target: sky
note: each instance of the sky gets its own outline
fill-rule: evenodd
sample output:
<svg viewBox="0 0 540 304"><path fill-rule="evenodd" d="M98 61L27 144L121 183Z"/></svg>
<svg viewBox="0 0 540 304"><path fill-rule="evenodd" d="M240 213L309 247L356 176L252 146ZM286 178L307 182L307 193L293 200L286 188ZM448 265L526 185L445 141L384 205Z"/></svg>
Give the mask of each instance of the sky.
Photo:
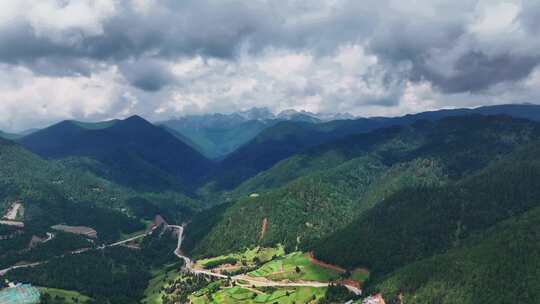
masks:
<svg viewBox="0 0 540 304"><path fill-rule="evenodd" d="M0 130L15 131L44 126L63 119L93 121L125 117L135 114L157 121L184 115L219 112L226 113L256 107L267 107L275 112L292 109L326 113L347 112L361 116L391 116L442 108L470 107L506 103L540 103L540 0L462 0L252 0L238 1L228 0L8 0L0 2Z"/></svg>

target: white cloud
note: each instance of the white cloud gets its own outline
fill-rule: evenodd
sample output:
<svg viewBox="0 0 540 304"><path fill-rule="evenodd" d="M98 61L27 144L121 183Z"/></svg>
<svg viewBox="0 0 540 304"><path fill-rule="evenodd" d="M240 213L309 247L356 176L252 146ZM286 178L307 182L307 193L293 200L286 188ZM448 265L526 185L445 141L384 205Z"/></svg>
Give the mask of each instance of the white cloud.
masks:
<svg viewBox="0 0 540 304"><path fill-rule="evenodd" d="M90 77L64 77L60 78L34 75L32 71L21 67L11 67L4 65L0 65L0 75L6 75L0 78L2 85L0 86L2 102L0 104L0 128L7 130L19 130L32 127L41 127L53 121L76 118L81 119L105 119L120 113L121 114L127 99L123 96L125 88L121 86L122 78L116 69L112 67ZM9 78L11 81L2 81Z"/></svg>
<svg viewBox="0 0 540 304"><path fill-rule="evenodd" d="M361 115L395 115L437 108L487 104L499 102L535 101L538 97L540 40L535 36L540 7L531 0L406 0L338 0L288 1L186 0L19 0L0 3L0 129L12 130L40 126L65 118L100 119L137 114L156 120L187 113L226 112L257 106L267 106L276 111L292 108L328 112L350 112Z"/></svg>
<svg viewBox="0 0 540 304"><path fill-rule="evenodd" d="M95 36L103 34L103 22L116 14L115 2L108 0L73 0L69 1L59 0L43 0L39 1L23 0L16 1L3 1L1 8L0 19L5 21L0 21L0 25L8 25L13 22L28 22L32 27L38 37L45 37L57 42L66 43L74 43L86 36Z"/></svg>

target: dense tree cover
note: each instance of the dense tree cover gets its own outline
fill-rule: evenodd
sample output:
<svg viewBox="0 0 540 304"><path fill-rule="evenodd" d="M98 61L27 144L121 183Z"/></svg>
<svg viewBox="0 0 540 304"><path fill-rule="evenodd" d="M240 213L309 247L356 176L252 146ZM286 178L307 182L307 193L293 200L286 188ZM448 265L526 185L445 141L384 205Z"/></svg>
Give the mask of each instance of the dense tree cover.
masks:
<svg viewBox="0 0 540 304"><path fill-rule="evenodd" d="M194 254L215 255L226 252L232 248L239 249L256 245L266 246L281 243L292 249L298 246L303 247L320 238L329 234L350 222L359 214L376 203L378 198L386 195L406 184L422 184L437 181L441 172L434 163L428 162L427 167L421 162L415 162L394 167L385 174L380 175L387 168L374 158L359 158L346 163L332 170L301 178L286 186L254 198L250 197L242 199L220 215L222 219L198 245ZM413 171L424 172L423 174L411 175ZM358 198L365 198L361 204L357 203ZM266 229L262 236L263 225ZM200 226L193 222L192 226ZM192 234L188 228L188 235Z"/></svg>
<svg viewBox="0 0 540 304"><path fill-rule="evenodd" d="M527 213L540 202L540 144L533 143L540 138L540 129L536 123L505 117L449 117L437 122L419 121L409 126L394 127L346 137L342 135L360 132L363 122L322 124L314 128L308 124L280 124L266 131L221 163L212 183L200 190L217 196L215 190L228 189L269 167L221 198L231 202L195 215L188 227L183 249L197 257L221 254L256 245L284 244L289 249L314 250L318 258L353 269L359 266L371 268L374 288L380 288L389 300L403 290L404 297L425 296L427 302L449 302L448 297L467 300L469 289L460 289L450 282L465 269L458 265L461 258L476 260L486 248L502 252L489 259L507 258L514 248L502 247L503 241L519 250L525 247L520 239L514 244L498 234L489 240L484 232L502 221ZM44 232L52 224L84 225L96 228L100 238L99 242L117 239L121 234L143 229L140 219L151 219L157 212L172 222L185 221L198 207L196 201L180 193L177 172L166 172L161 166L178 166L168 158L157 161L150 147L131 146L132 150L96 151L82 145L84 152L66 155L72 157L51 162L44 161L10 142L0 140L0 211L16 200L22 200L25 206L25 230L22 234L0 241L0 249L16 255L27 246L31 235ZM18 270L9 275L14 278L54 287L77 290L105 303L130 303L140 298L152 269L175 259L172 252L176 244L164 231L163 238L144 240L140 251L123 248L107 249L59 259L34 269ZM75 247L77 240L68 238L63 247L53 242L37 251L29 251L27 258L33 260ZM478 241L488 240L490 245L480 249L470 246L470 239L478 235ZM538 263L529 256L516 254L516 259L507 263ZM116 135L140 130L140 119L134 119L131 126ZM81 127L85 131L102 132L114 128L115 124L93 128ZM157 192L142 192L120 186L107 178L135 188ZM402 277L415 279L419 284L409 288ZM476 276L497 275L479 267ZM515 277L506 266L500 266L500 272ZM525 300L538 298L534 292L527 292ZM480 288L500 288L493 281ZM523 283L511 293L531 287ZM444 267L454 269L455 273L443 274ZM2 235L13 233L9 228L2 228ZM473 279L462 284L474 286ZM192 186L201 184L201 180L194 180ZM406 268L413 263L420 269ZM257 192L259 196L248 197L251 192ZM155 188L152 182L165 186ZM455 293L443 293L445 288ZM467 267L477 267L471 262Z"/></svg>
<svg viewBox="0 0 540 304"><path fill-rule="evenodd" d="M191 214L193 210L200 207L191 199L182 194L170 192L158 193L141 193L122 187L82 170L67 167L62 163L51 163L40 158L11 142L4 141L0 145L0 157L2 164L0 171L0 210L4 211L11 202L22 200L25 210L24 218L26 229L33 233L43 233L52 225L63 223L70 225L79 225L93 227L97 232L101 241L108 241L118 239L121 233L128 233L145 228L140 222L141 218L151 219L157 214L161 214L171 222L181 221Z"/></svg>
<svg viewBox="0 0 540 304"><path fill-rule="evenodd" d="M443 252L452 247L459 245L461 241L472 233L486 229L500 221L522 213L540 204L540 163L532 152L528 158L520 151L515 154L495 163L483 170L460 181L437 187L417 187L407 188L396 193L362 215L346 228L323 240L313 248L319 258L352 268L359 266L371 268L376 275L390 272L411 262ZM528 151L539 151L536 147L529 147Z"/></svg>
<svg viewBox="0 0 540 304"><path fill-rule="evenodd" d="M192 225L197 232L205 231L206 235L198 234L199 242L192 247L194 255L214 255L259 244L266 245L281 243L293 248L310 249L316 241L324 238L346 226L363 213L401 191L421 191L426 188L438 188L448 182L457 181L485 167L493 160L538 137L540 133L537 123L505 117L472 116L468 117L447 118L439 122L422 121L409 126L378 130L371 133L355 135L317 147L303 156L296 156L274 167L262 180L258 176L256 184L264 188L259 197L243 197L222 212L212 218L219 222L205 223L213 229L201 229L195 220ZM306 174L274 189L264 190L266 180L271 188L294 176L290 169L303 167ZM264 235L260 231L266 226Z"/></svg>
<svg viewBox="0 0 540 304"><path fill-rule="evenodd" d="M338 284L330 284L326 292L324 297L317 303L321 304L344 303L353 298L354 296L345 286Z"/></svg>
<svg viewBox="0 0 540 304"><path fill-rule="evenodd" d="M199 242L203 238L210 233L215 226L222 221L224 212L233 204L231 203L226 203L219 205L215 206L207 210L204 210L198 213L193 216L186 232L184 233L184 239L182 243L182 249L186 252L192 252L195 247ZM188 231L190 233L186 233Z"/></svg>
<svg viewBox="0 0 540 304"><path fill-rule="evenodd" d="M102 234L106 239L110 225L117 227L109 230L118 230L118 225L126 230L138 228L136 223L118 211L126 194L121 188L117 187L86 173L67 170L61 167L50 164L16 145L12 143L5 143L0 146L0 155L4 164L0 167L0 187L2 194L4 206L11 202L19 200L23 202L25 210L25 221L30 230L34 226L42 229L52 225L64 222L71 224L88 225L92 220L100 220L106 226L96 227L98 231L103 228ZM78 218L88 218L84 222L79 222ZM111 215L118 220L111 221Z"/></svg>
<svg viewBox="0 0 540 304"><path fill-rule="evenodd" d="M462 304L485 303L499 304L506 303L540 303L540 208L536 208L520 216L516 216L497 225L493 228L467 238L458 246L443 254L434 256L408 265L375 282L371 282L368 292L382 292L388 304L400 303L397 299L400 293L404 303L449 303Z"/></svg>
<svg viewBox="0 0 540 304"><path fill-rule="evenodd" d="M19 251L25 250L28 246L30 242L32 235L24 233L20 230L12 231L8 232L4 230L5 231L2 235L7 237L4 239L0 240L0 268L11 265L14 260L17 261L19 260L15 258Z"/></svg>
<svg viewBox="0 0 540 304"><path fill-rule="evenodd" d="M123 247L117 247L93 250L77 255L68 255L50 260L48 263L31 269L19 269L8 273L8 279L16 281L30 282L35 285L77 291L89 296L99 303L106 303L117 304L138 302L142 297L151 275L151 270L177 260L173 253L177 240L167 231L156 230L153 234L142 242L140 250Z"/></svg>
<svg viewBox="0 0 540 304"><path fill-rule="evenodd" d="M149 237L145 237L140 245L142 250L139 253L147 265L147 267L158 267L177 260L174 250L176 249L177 241L177 236L172 229L166 229L162 226Z"/></svg>
<svg viewBox="0 0 540 304"><path fill-rule="evenodd" d="M120 247L93 251L79 255L72 255L53 260L46 264L35 268L18 270L8 273L8 279L16 281L27 281L39 286L44 286L78 291L88 295L102 303L133 303L134 299L141 298L150 276L144 262L138 255L136 251Z"/></svg>
<svg viewBox="0 0 540 304"><path fill-rule="evenodd" d="M20 261L31 262L35 262L44 261L77 249L94 247L94 244L90 241L82 237L77 235L59 232L56 233L53 239L45 243L37 244L32 248L29 246L32 235L28 232L24 232L24 233L9 241L0 241L0 268L5 268L13 265Z"/></svg>
<svg viewBox="0 0 540 304"><path fill-rule="evenodd" d="M213 177L217 189L233 189L243 181L271 167L278 162L296 154L324 143L356 133L369 131L378 127L378 123L374 123L366 119L337 121L320 124L287 121L281 122L263 131L252 140L229 155L220 162Z"/></svg>
<svg viewBox="0 0 540 304"><path fill-rule="evenodd" d="M394 126L405 126L421 121L436 121L450 117L459 116L464 117L472 115L508 115L518 118L525 118L540 121L540 107L533 105L502 105L504 106L484 107L473 109L461 109L426 112L394 118L377 118L369 119L363 118L352 120L339 120L322 123L295 121L288 121L282 122L265 129L253 139L225 157L219 164L213 179L216 183L217 189L233 189L245 180L261 172L270 168L278 162L289 157L325 143L335 145L335 140L353 134L364 133L383 128Z"/></svg>
<svg viewBox="0 0 540 304"><path fill-rule="evenodd" d="M134 116L105 126L97 128L89 128L72 121L65 121L22 138L19 142L33 152L45 158L58 159L69 157L86 157L96 161L78 165L119 184L142 191L165 191L170 190L182 192L188 191L198 184L209 170L211 162L199 153L163 129L153 125L138 116Z"/></svg>
<svg viewBox="0 0 540 304"><path fill-rule="evenodd" d="M246 117L238 113L226 114L215 114L187 116L160 123L174 133L181 140L211 158L219 159L233 152L268 128L272 127L281 121L279 117L275 117L270 113L263 113L255 117ZM301 124L308 122L312 123L311 128L322 131L329 131L342 125L349 125L360 124L356 132L365 132L377 128L394 125L405 125L420 120L437 120L451 116L461 116L474 114L491 115L499 115L503 114L518 118L523 118L540 121L540 106L530 104L514 104L510 105L490 106L473 109L457 109L426 112L392 118L378 118L355 120L322 122L315 117L299 113L288 119ZM272 131L271 133L282 133Z"/></svg>

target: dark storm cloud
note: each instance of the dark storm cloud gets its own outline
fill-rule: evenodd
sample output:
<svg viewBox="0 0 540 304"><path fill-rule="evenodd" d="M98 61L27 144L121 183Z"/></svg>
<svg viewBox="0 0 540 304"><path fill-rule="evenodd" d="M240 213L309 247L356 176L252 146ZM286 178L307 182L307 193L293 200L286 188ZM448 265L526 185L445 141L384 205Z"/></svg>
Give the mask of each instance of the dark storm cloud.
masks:
<svg viewBox="0 0 540 304"><path fill-rule="evenodd" d="M153 92L158 91L167 85L174 82L174 77L164 64L155 60L140 60L134 61L124 62L120 64L120 71L124 74L131 85L145 91Z"/></svg>
<svg viewBox="0 0 540 304"><path fill-rule="evenodd" d="M76 29L62 33L63 39L54 39L37 35L35 29L27 22L21 21L16 24L0 29L0 38L4 43L0 44L0 61L7 62L32 63L37 58L53 56L66 57L81 57L99 60L120 60L148 55L172 58L199 55L221 58L233 58L244 44L248 44L251 51L259 51L269 46L332 51L342 42L353 42L368 30L373 15L363 6L354 5L354 11L339 11L327 17L305 22L288 22L288 9L293 9L284 2L279 5L260 2L227 1L219 2L209 0L185 1L169 1L158 1L159 7L150 9L148 14L138 12L129 1L121 1L118 14L102 21L103 33L96 35L89 35ZM309 8L302 5L294 5L295 13L300 13ZM314 1L315 8L319 2Z"/></svg>
<svg viewBox="0 0 540 304"><path fill-rule="evenodd" d="M522 10L519 17L519 20L524 27L533 34L540 35L540 1L531 1L529 2L524 2Z"/></svg>
<svg viewBox="0 0 540 304"><path fill-rule="evenodd" d="M407 73L401 73L404 80L419 81L426 81L432 84L444 93L479 92L503 82L513 82L525 79L540 63L540 53L535 51L523 53L522 49L537 39L535 35L526 35L519 40L500 34L489 38L487 43L480 34L471 33L471 22L465 10L458 14L439 14L426 18L415 18L405 15L385 24L371 36L369 43L369 50L378 57L391 74L397 66L411 66ZM516 19L515 24L521 23L532 33L539 34L540 18L540 4L527 4Z"/></svg>
<svg viewBox="0 0 540 304"><path fill-rule="evenodd" d="M491 57L481 52L469 52L459 58L454 66L456 72L456 76L446 77L427 71L418 74L425 75L433 83L443 89L443 91L448 93L465 92L469 91L474 92L484 90L495 84L507 81L513 81L522 79L528 76L532 71L540 62L540 57L526 57L514 56L507 54Z"/></svg>
<svg viewBox="0 0 540 304"><path fill-rule="evenodd" d="M199 54L216 57L231 57L239 45L253 33L270 24L261 11L239 2L221 5L204 1L171 1L161 1L162 9L157 9L147 16L136 11L127 1L123 1L118 14L103 21L103 32L98 35L90 35L76 29L63 32L61 39L39 36L29 23L22 21L0 28L0 60L7 62L31 62L36 58L52 56L83 57L100 60L115 60L141 56L148 53L165 57L188 56Z"/></svg>
<svg viewBox="0 0 540 304"><path fill-rule="evenodd" d="M540 62L540 4L536 1L512 2L521 8L510 27L516 26L515 32L487 34L473 29L485 13L488 17L499 12L481 10L494 8L504 2L421 0L414 1L370 0L313 1L165 0L147 1L146 5L136 5L145 2L128 0L110 1L88 1L90 10L96 2L110 3L115 8L105 13L97 12L94 19L86 20L84 14L60 22L53 16L43 23L49 11L35 12L0 24L0 63L28 68L34 74L54 77L75 76L91 76L108 70L112 74L118 72L121 77L107 76L123 85L127 83L138 90L132 95L143 94L169 99L164 91L185 90L176 96L187 105L186 99L197 98L228 110L231 100L244 98L257 99L242 84L255 79L254 91L278 76L256 70L257 64L271 54L301 53L313 56L310 68L289 83L280 83L281 87L271 91L285 92L286 96L279 96L282 104L296 105L293 100L309 97L350 106L375 105L387 108L399 106L405 88L409 82L420 84L427 82L442 94L467 93L481 93L501 83L513 83L527 78ZM342 47L359 46L363 56L375 56L375 67L364 68L359 63L357 75L346 74L333 60ZM174 74L171 67L178 62L200 57L205 63L199 67L206 84L195 76ZM237 81L219 90L232 95L218 102L213 94L218 82ZM40 3L61 3L60 9L65 8L70 1L44 0ZM319 79L314 76L322 69L330 70L324 77L336 79ZM188 91L193 82L198 84L196 93ZM147 101L149 112L159 102ZM212 59L217 59L225 64L205 64ZM250 64L256 68L250 69L234 64ZM497 22L483 27L497 27Z"/></svg>

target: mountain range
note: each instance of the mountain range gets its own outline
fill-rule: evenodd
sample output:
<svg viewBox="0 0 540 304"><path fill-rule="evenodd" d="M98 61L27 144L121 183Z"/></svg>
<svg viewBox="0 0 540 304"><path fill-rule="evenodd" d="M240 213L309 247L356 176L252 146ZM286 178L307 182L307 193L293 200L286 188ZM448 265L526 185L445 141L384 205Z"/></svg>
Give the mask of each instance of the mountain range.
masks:
<svg viewBox="0 0 540 304"><path fill-rule="evenodd" d="M31 134L19 140L20 144L40 156L47 159L68 159L69 164L87 169L95 174L109 179L120 184L144 191L169 190L188 191L200 183L211 165L209 160L165 130L156 126L137 116L126 119L93 124L87 124L71 121L65 121Z"/></svg>
<svg viewBox="0 0 540 304"><path fill-rule="evenodd" d="M251 248L283 246L285 252L311 252L314 259L354 272L359 269L369 269L370 278L362 288L368 293L380 293L387 303L536 303L540 300L540 237L540 106L526 104L434 111L395 117L354 118L342 115L325 117L305 112L286 111L276 115L263 108L230 114L191 116L153 124L138 116L95 123L64 121L21 137L0 138L0 211L4 211L15 202L23 202L25 229L19 234L10 234L9 246L0 242L0 266L43 257L41 251L25 248L31 239L57 224L93 227L98 233L98 242L112 241L144 229L156 215L170 223L188 223L181 251L196 259L225 255ZM33 281L32 272L15 273ZM42 270L37 281L42 283L47 271ZM0 226L0 234L13 231ZM140 290L129 294L143 295Z"/></svg>
<svg viewBox="0 0 540 304"><path fill-rule="evenodd" d="M286 110L274 115L268 108L252 108L245 111L241 111L229 114L220 114L190 115L158 123L185 136L191 142L191 146L200 151L206 156L213 159L219 159L229 154L255 137L265 129L273 126L282 121L307 122L316 123L341 119L352 119L355 117L348 114L317 114L304 111Z"/></svg>

